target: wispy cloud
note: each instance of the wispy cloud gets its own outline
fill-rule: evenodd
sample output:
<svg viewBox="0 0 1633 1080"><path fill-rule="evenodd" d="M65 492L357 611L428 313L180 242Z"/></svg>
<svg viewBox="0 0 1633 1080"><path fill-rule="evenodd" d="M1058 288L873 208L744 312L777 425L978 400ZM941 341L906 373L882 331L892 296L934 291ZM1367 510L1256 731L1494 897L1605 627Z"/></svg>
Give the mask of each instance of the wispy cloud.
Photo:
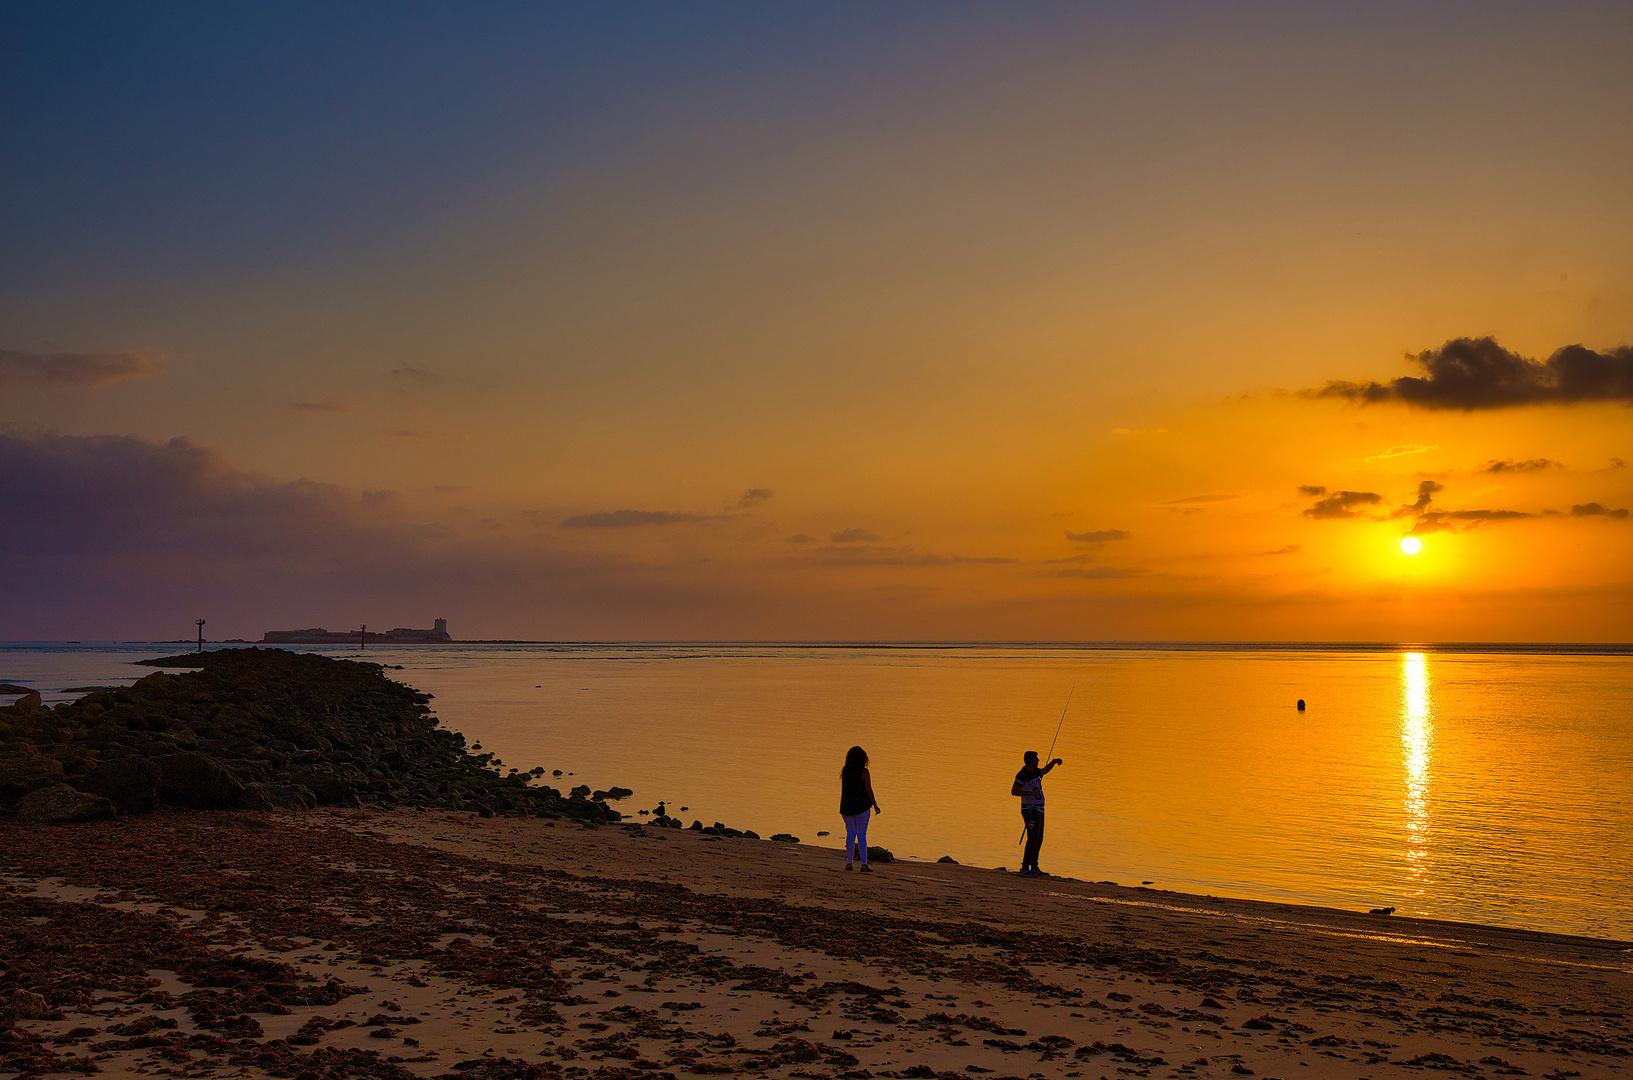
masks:
<svg viewBox="0 0 1633 1080"><path fill-rule="evenodd" d="M1019 560L1008 557L977 557L918 552L911 547L899 547L872 545L836 544L815 549L820 561L828 565L845 566L911 566L932 567L977 564L1013 564Z"/></svg>
<svg viewBox="0 0 1633 1080"><path fill-rule="evenodd" d="M1366 457L1364 461L1373 461L1418 454L1437 449L1438 444L1404 444L1393 446L1378 454Z"/></svg>
<svg viewBox="0 0 1633 1080"><path fill-rule="evenodd" d="M1248 492L1240 491L1225 491L1198 495L1167 501L1158 505L1175 506L1180 506L1200 504L1210 504L1234 500L1240 498Z"/></svg>
<svg viewBox="0 0 1633 1080"><path fill-rule="evenodd" d="M1300 545L1290 544L1278 549L1261 552L1262 555L1275 556L1293 554L1301 550Z"/></svg>
<svg viewBox="0 0 1633 1080"><path fill-rule="evenodd" d="M603 511L569 517L561 522L561 528L585 528L620 529L722 520L721 516L677 512L623 509L614 511Z"/></svg>
<svg viewBox="0 0 1633 1080"><path fill-rule="evenodd" d="M42 354L0 349L0 386L30 383L46 386L94 389L133 379L151 377L157 373L160 357L149 353L133 351L90 353L60 351Z"/></svg>
<svg viewBox="0 0 1633 1080"><path fill-rule="evenodd" d="M431 372L411 364L403 363L389 371L389 375L393 380L401 385L418 385L427 386L441 383L443 379L439 376Z"/></svg>
<svg viewBox="0 0 1633 1080"><path fill-rule="evenodd" d="M1122 579L1136 576L1144 572L1138 569L1098 566L1085 568L1077 567L1063 569L1054 573L1055 577L1089 580L1109 580Z"/></svg>
<svg viewBox="0 0 1633 1080"><path fill-rule="evenodd" d="M1571 404L1612 401L1633 404L1633 347L1624 345L1603 353L1577 345L1564 346L1544 361L1527 358L1500 346L1492 337L1450 339L1442 347L1409 356L1409 361L1420 367L1425 375L1399 377L1385 384L1374 382L1333 381L1319 388L1301 391L1305 397L1346 399L1364 404L1397 403L1428 409L1455 409L1467 411L1539 404Z"/></svg>
<svg viewBox="0 0 1633 1080"><path fill-rule="evenodd" d="M880 541L880 537L862 528L851 528L832 533L830 537L831 542L837 544L850 544L873 543Z"/></svg>
<svg viewBox="0 0 1633 1080"><path fill-rule="evenodd" d="M1073 542L1095 544L1125 539L1129 537L1130 533L1120 528L1076 533L1067 530L1064 535Z"/></svg>
<svg viewBox="0 0 1633 1080"><path fill-rule="evenodd" d="M744 492L739 498L733 509L747 509L758 505L774 497L774 492L767 488L754 488Z"/></svg>
<svg viewBox="0 0 1633 1080"><path fill-rule="evenodd" d="M1560 462L1544 458L1521 460L1510 459L1489 461L1480 471L1486 473L1519 473L1541 471L1546 469L1563 467Z"/></svg>
<svg viewBox="0 0 1633 1080"><path fill-rule="evenodd" d="M361 411L358 407L342 402L326 401L322 402L301 402L291 403L289 407L292 411L320 414L354 414Z"/></svg>

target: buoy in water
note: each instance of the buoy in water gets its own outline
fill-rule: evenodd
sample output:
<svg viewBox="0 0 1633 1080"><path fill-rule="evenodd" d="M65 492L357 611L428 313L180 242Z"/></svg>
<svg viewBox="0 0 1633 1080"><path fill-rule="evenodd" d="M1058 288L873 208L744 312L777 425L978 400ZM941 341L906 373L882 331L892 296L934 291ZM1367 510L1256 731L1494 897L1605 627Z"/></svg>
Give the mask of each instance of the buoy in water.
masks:
<svg viewBox="0 0 1633 1080"><path fill-rule="evenodd" d="M1298 711L1306 711L1306 703L1304 699L1299 699L1296 706Z"/></svg>

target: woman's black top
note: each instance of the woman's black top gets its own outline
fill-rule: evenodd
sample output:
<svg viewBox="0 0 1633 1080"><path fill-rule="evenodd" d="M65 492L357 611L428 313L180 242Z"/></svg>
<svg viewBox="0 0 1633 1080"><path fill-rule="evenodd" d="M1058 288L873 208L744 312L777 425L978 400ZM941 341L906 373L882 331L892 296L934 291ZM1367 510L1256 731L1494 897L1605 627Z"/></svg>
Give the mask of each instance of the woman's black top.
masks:
<svg viewBox="0 0 1633 1080"><path fill-rule="evenodd" d="M840 813L845 816L860 814L870 809L872 804L868 791L868 782L865 770L859 769L852 772L842 770L842 793L840 805Z"/></svg>

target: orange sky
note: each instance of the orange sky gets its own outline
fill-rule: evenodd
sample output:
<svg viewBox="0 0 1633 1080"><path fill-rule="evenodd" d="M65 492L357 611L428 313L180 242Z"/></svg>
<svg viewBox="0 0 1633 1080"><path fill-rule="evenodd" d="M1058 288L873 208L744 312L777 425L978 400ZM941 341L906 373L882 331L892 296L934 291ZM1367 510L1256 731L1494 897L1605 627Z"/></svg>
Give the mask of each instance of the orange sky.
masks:
<svg viewBox="0 0 1633 1080"><path fill-rule="evenodd" d="M4 638L179 636L199 614L225 637L286 625L422 625L446 615L457 635L567 638L1633 640L1633 390L1632 13L1620 5L1136 10L903 8L899 13L632 9L627 24L515 11L404 14L389 26L317 24L301 13L87 29L41 8L19 19L9 141L28 163L10 177L0 320L0 409ZM1410 355L1489 335L1529 386L1508 400L1315 397L1325 384L1425 375ZM1609 373L1573 399L1537 363L1574 343L1599 353ZM1397 541L1416 529L1426 549L1404 557ZM112 60L91 73L72 45Z"/></svg>

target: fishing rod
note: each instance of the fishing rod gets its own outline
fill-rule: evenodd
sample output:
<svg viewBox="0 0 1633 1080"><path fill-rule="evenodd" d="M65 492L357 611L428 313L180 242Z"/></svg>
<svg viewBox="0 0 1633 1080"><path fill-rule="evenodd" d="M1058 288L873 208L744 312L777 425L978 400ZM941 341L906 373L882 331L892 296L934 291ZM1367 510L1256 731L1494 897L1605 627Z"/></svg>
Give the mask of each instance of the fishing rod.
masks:
<svg viewBox="0 0 1633 1080"><path fill-rule="evenodd" d="M1045 758L1045 763L1053 760L1053 752L1058 741L1058 738L1075 692L1075 685L1069 689L1068 699L1064 707L1048 752ZM1026 826L1023 824L1023 831L1017 843L1024 843L1027 831Z"/></svg>

